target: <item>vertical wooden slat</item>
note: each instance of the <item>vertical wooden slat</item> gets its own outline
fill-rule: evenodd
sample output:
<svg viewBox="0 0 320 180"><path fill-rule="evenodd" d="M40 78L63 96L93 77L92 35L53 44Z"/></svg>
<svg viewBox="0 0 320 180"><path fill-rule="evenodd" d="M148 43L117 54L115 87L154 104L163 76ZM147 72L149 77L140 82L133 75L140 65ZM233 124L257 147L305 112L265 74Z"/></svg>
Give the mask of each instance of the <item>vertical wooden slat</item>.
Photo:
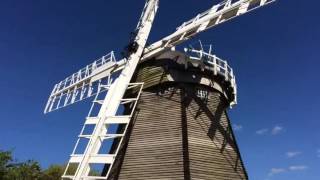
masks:
<svg viewBox="0 0 320 180"><path fill-rule="evenodd" d="M226 109L228 105L228 100L223 94L208 86L176 81L170 83L167 77L162 75L165 73L170 73L170 66L166 71L164 67L158 67L152 66L141 66L137 73L135 80L145 82L145 88L142 92L134 118L121 155L117 160L117 166L112 170L113 176L109 179L130 180L137 179L141 180L162 179L175 179L173 180L185 179L244 180L248 178L239 153L227 114ZM198 89L207 92L207 97L198 96Z"/></svg>

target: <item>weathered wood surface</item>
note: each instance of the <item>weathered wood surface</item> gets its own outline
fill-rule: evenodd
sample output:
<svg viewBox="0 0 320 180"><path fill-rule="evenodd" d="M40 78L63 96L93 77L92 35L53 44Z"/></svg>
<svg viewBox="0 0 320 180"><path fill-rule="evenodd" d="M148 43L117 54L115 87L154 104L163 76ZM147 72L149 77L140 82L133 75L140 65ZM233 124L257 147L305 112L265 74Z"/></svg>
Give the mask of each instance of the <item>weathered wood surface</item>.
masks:
<svg viewBox="0 0 320 180"><path fill-rule="evenodd" d="M228 102L227 97L212 87L193 83L175 81L170 83L167 78L163 76L164 68L145 66L137 72L136 81L144 81L146 85L139 102L135 116L132 122L130 130L127 136L126 143L122 148L122 153L117 160L117 163L112 170L113 176L109 179L134 180L170 179L174 180L185 179L192 179L237 180L248 179L232 131L226 110ZM202 96L198 93L202 91Z"/></svg>

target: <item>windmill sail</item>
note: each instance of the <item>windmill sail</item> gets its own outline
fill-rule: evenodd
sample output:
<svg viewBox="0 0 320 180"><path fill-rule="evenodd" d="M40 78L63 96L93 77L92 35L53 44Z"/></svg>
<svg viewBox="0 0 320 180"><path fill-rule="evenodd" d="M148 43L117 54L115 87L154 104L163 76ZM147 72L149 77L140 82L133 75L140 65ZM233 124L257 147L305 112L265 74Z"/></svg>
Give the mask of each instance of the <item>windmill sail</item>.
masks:
<svg viewBox="0 0 320 180"><path fill-rule="evenodd" d="M64 107L93 96L96 95L99 86L104 85L110 86L116 76L116 72L120 71L123 67L124 63L123 60L117 62L113 52L111 52L83 68L78 71L65 79L56 84L55 84L46 106L44 112L45 113L51 112Z"/></svg>
<svg viewBox="0 0 320 180"><path fill-rule="evenodd" d="M209 53L193 49L188 51L197 55L195 56L183 55L178 63L180 54L176 52L169 52L170 56L163 59L159 56L165 55L168 50L188 40L198 34L229 20L275 1L276 0L225 0L179 26L174 33L146 47L146 43L152 27L158 8L159 0L147 0L144 7L132 40L129 45L124 59L117 62L112 52L93 62L55 85L49 98L44 112L47 113L93 96L95 96L88 116L81 131L62 178L75 180L84 179L116 179L119 174L121 178L120 167L125 153L124 149L128 146L128 152L136 152L141 160L145 147L151 147L152 151L148 150L151 159L141 163L132 161L123 164L122 179L142 179L138 177L132 177L131 173L139 173L146 179L151 179L155 176L153 167L145 168L143 163L149 164L158 159L152 157L155 150L160 156L168 143L164 133L169 139L173 137L172 158L183 158L173 164L172 168L174 172L170 173L162 171L157 174L165 173L164 179L178 178L176 179L190 178L192 173L200 177L203 173L199 173L197 168L185 164L186 162L190 164L189 155L194 155L201 159L194 164L200 163L210 179L215 178L216 174L212 175L211 164L215 166L215 158L221 159L225 156L224 152L230 153L222 163L229 161L235 161L217 168L217 172L228 175L237 176L238 180L247 178L226 111L227 106L236 103L237 88L232 68L224 61ZM144 107L138 103L140 96L147 106L157 106L150 108L156 110L164 105L169 107L163 107L156 118L152 118L153 113L145 108L139 118L135 111L136 107ZM95 164L104 165L103 172L97 176L92 176L92 169ZM139 129L132 133L134 140L129 142L130 131L134 131L132 120L138 118ZM105 152L102 144L107 140L112 140L112 147ZM77 151L79 143L83 139L87 140L81 152ZM148 134L150 143L144 144L141 134ZM149 128L163 128L156 135ZM89 134L84 130L89 126L93 126L93 131ZM179 134L176 127L171 132L166 128L172 125L179 128ZM107 91L103 100L99 96L102 91ZM169 166L153 163L160 169ZM111 126L117 125L117 131L113 134ZM157 141L153 142L156 137L166 145L161 145ZM189 72L187 66L191 62L193 70ZM166 62L166 60L173 61L171 55L179 58L172 62ZM194 127L198 126L197 133L190 127L188 131L188 126ZM150 65L150 61L155 63L157 60L158 66ZM215 107L214 116L209 105ZM98 112L93 113L93 108L98 106ZM216 152L215 157L211 159L211 152ZM202 125L196 122L200 116ZM163 87L159 87L162 82L167 84ZM188 138L188 133L191 128L192 133ZM161 125L156 127L154 120ZM145 77L144 72L152 74ZM183 169L174 169L183 165ZM167 71L170 65L173 70ZM147 169L150 174L143 172ZM188 122L188 118L195 120ZM189 107L193 110L187 112ZM167 109L173 113L168 114ZM203 134L203 129L208 132ZM144 122L150 125L144 126ZM130 170L136 168L136 172ZM223 179L226 176L220 174ZM174 101L169 100L176 97ZM210 128L207 123L211 123ZM161 89L152 89L156 87Z"/></svg>
<svg viewBox="0 0 320 180"><path fill-rule="evenodd" d="M174 33L156 42L145 48L144 54L141 59L142 61L158 55L169 49L186 41L198 34L215 26L256 9L274 2L276 0L238 0L234 1L228 0L215 5L211 8L179 26ZM94 96L98 86L100 83L97 81L107 79L112 76L112 73L117 72L123 69L126 62L125 58L119 61L116 61L112 52L105 56L65 79L55 85L49 98L46 106L44 112L47 113L64 107L85 99L89 97ZM94 71L91 70L96 66L93 64L103 64L101 63L106 62Z"/></svg>

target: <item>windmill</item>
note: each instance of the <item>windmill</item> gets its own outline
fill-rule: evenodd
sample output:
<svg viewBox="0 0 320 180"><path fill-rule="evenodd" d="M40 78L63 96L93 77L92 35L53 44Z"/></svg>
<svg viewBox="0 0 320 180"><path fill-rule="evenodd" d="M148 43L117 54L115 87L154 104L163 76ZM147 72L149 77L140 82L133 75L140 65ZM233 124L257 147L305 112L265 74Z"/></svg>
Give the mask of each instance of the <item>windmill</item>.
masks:
<svg viewBox="0 0 320 180"><path fill-rule="evenodd" d="M184 53L175 51L175 47L202 32L217 25L270 3L275 0L225 0L178 27L174 33L148 46L146 44L158 7L159 0L147 0L140 19L125 53L125 58L117 61L113 52L103 56L55 85L47 102L44 113L49 113L90 97L94 97L91 107L66 168L62 179L189 179L193 178L212 179L223 179L227 174L229 179L248 179L246 174L225 109L237 103L237 90L235 78L232 68L223 60L212 54L212 48L207 52L203 49L186 48ZM222 158L209 151L203 154L204 149L196 149L203 146L213 150L218 149L217 154L221 153L225 157L221 162L229 163L228 165L215 162L204 160L211 157ZM92 171L95 165L103 166L102 172L96 173ZM188 120L189 116L202 121L197 124ZM217 170L216 174L210 174L212 162ZM86 143L79 152L82 141ZM207 132L198 135L204 128ZM204 157L202 161L196 161ZM210 121L211 125L206 126Z"/></svg>

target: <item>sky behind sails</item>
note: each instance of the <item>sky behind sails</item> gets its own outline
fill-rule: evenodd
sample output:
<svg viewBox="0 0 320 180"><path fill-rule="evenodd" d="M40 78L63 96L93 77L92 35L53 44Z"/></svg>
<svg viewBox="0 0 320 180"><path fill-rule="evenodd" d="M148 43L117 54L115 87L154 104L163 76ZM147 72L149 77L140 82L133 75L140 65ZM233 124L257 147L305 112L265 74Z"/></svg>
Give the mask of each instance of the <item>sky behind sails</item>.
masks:
<svg viewBox="0 0 320 180"><path fill-rule="evenodd" d="M320 27L318 11L319 1L279 0L271 5L240 17L201 34L180 47L195 43L200 38L204 44L213 44L215 54L228 61L233 68L237 77L239 104L229 111L242 156L250 178L254 180L318 180L320 176L320 132L318 128L320 124L320 97L318 93L320 89L319 71L320 61ZM79 0L57 1L52 0L32 1L12 0L2 0L0 7L0 92L2 102L0 106L1 123L0 130L0 149L14 149L15 156L20 160L33 159L40 161L45 167L53 163L66 163L89 108L90 101L82 102L47 115L42 113L53 84L61 80L110 51L114 50L119 58L123 48L128 42L131 32L136 25L145 1L94 0L96 1ZM162 0L149 41L151 43L173 32L182 23L209 8L218 1L206 0L186 0L182 1Z"/></svg>

